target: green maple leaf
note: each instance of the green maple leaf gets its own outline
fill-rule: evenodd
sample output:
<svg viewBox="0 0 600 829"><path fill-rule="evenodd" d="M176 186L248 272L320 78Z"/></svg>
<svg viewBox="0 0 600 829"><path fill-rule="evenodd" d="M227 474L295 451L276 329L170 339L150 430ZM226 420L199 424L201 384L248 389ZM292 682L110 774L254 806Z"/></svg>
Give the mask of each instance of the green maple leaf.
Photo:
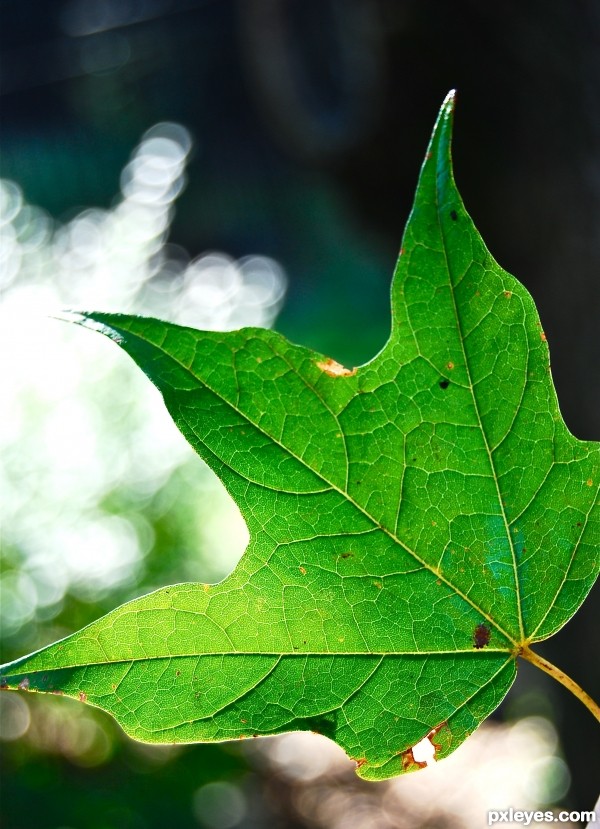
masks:
<svg viewBox="0 0 600 829"><path fill-rule="evenodd" d="M452 176L450 149L453 97L449 95L440 112L423 168L392 286L392 332L384 349L368 364L351 370L267 330L247 329L231 333L202 332L151 319L95 313L85 319L118 342L159 388L178 427L234 497L247 523L251 541L236 570L219 585L179 584L126 604L81 631L3 669L3 687L63 692L109 711L131 737L152 742L212 741L310 728L333 738L357 761L359 775L379 780L417 767L411 748L427 735L435 743L438 759L452 752L502 700L514 679L519 654L554 673L528 646L552 635L577 611L598 574L600 540L600 445L574 439L560 415L550 374L548 349L531 296L492 259L464 208Z"/></svg>

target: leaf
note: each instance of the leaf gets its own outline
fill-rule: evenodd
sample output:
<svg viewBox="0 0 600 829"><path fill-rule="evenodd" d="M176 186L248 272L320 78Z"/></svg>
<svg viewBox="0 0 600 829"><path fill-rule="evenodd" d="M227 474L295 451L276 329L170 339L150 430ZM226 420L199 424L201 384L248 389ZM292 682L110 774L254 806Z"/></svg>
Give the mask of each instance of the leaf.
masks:
<svg viewBox="0 0 600 829"><path fill-rule="evenodd" d="M221 583L173 585L126 604L76 634L4 668L3 686L58 692L83 699L112 713L131 737L152 742L211 741L309 728L333 738L356 760L360 776L379 780L417 767L411 747L428 735L440 759L455 749L501 701L515 678L517 657L531 643L551 636L575 613L598 575L600 446L575 440L562 421L550 375L548 349L533 302L526 290L494 262L464 208L451 174L450 143L454 98L450 94L441 109L422 171L393 283L391 337L379 355L359 369L347 369L268 330L246 329L231 333L202 332L151 319L93 313L84 322L113 338L158 386L178 427L231 493L249 526L251 541L236 570Z"/></svg>

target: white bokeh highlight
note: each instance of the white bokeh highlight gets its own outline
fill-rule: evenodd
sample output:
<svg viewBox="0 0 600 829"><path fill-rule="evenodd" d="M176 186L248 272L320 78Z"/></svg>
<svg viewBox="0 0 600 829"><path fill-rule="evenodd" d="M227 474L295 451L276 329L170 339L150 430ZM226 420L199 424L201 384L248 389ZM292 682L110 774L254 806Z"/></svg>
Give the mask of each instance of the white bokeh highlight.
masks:
<svg viewBox="0 0 600 829"><path fill-rule="evenodd" d="M223 252L206 252L192 259L184 248L167 242L176 200L185 186L192 139L183 125L162 122L146 132L121 174L119 194L112 210L84 209L66 224L54 220L42 209L28 204L17 183L0 180L0 344L3 409L0 432L3 545L3 572L0 578L0 617L5 635L16 635L25 623L49 619L58 613L67 590L86 598L120 587L134 586L143 574L143 561L154 540L151 526L137 509L179 469L192 463L199 497L210 506L211 519L195 531L210 559L209 576L220 578L233 567L247 543L247 530L238 510L212 476L206 473L170 419L156 390L110 342L51 317L64 316L65 309L114 311L152 315L205 330L229 330L249 325L269 328L278 313L285 295L286 279L281 265L266 256L252 255L237 261ZM123 515L113 515L106 504L112 491L127 489L132 508Z"/></svg>

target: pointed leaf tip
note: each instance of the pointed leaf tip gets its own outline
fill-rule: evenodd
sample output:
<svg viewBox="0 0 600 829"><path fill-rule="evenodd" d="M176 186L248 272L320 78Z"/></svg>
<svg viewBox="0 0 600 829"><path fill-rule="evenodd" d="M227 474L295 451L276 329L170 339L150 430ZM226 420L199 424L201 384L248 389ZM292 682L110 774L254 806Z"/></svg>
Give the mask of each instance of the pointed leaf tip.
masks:
<svg viewBox="0 0 600 829"><path fill-rule="evenodd" d="M429 148L430 153L434 150L436 143L438 147L438 154L447 159L448 163L450 162L450 151L452 136L454 112L456 103L456 90L449 91L441 106L434 128Z"/></svg>
<svg viewBox="0 0 600 829"><path fill-rule="evenodd" d="M80 312L67 309L55 315L56 319L74 324L90 330L95 331L109 338L119 345L123 345L124 336L114 327L100 319L103 314L91 312ZM122 315L111 315L117 317Z"/></svg>
<svg viewBox="0 0 600 829"><path fill-rule="evenodd" d="M442 105L442 109L449 112L453 111L455 106L457 94L457 89L451 89L446 96Z"/></svg>

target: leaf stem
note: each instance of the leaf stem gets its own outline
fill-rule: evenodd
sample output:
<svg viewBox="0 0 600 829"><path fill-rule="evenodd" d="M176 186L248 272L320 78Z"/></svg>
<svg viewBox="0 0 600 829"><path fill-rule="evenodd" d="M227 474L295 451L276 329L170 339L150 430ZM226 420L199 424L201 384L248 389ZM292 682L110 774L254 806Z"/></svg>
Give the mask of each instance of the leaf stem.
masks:
<svg viewBox="0 0 600 829"><path fill-rule="evenodd" d="M538 654L532 651L528 646L524 646L520 652L520 656L548 674L568 689L584 704L596 719L600 722L600 706L571 678L561 670L545 659Z"/></svg>

